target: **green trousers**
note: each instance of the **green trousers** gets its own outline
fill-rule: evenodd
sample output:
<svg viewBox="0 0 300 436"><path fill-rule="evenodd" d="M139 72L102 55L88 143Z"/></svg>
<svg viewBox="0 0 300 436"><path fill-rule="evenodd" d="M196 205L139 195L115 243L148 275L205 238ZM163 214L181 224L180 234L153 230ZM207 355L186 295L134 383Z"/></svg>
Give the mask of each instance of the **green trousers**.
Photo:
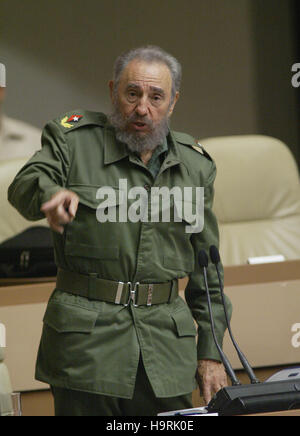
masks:
<svg viewBox="0 0 300 436"><path fill-rule="evenodd" d="M184 409L193 407L192 402L192 393L181 396L169 398L157 398L154 393L147 377L142 360L140 358L137 375L134 395L132 399L125 399L97 394L92 394L80 391L70 390L62 388L51 387L54 398L55 412L55 416L155 416L159 413L174 410Z"/></svg>

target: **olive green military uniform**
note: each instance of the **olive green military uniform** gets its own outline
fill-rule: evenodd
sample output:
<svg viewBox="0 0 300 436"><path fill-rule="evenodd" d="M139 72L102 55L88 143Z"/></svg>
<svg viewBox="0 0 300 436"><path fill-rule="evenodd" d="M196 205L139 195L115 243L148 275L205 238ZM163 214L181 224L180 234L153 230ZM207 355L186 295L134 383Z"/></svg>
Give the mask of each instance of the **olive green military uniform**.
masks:
<svg viewBox="0 0 300 436"><path fill-rule="evenodd" d="M138 365L141 357L151 387L156 398L169 398L188 394L194 389L197 359L220 359L210 329L203 275L197 263L197 254L202 249L208 250L210 244L218 245L218 226L212 210L213 190L216 168L214 162L197 147L194 139L188 135L170 132L163 147L162 164L154 173L124 144L117 141L114 130L104 114L85 111L75 111L48 123L43 132L41 148L17 175L9 189L9 200L28 220L38 220L44 217L39 208L54 194L64 188L74 192L81 198L75 220L65 228L63 235L53 233L57 266L66 274L63 281L58 280L56 288L50 299L44 318L44 326L36 367L36 378L56 387L127 399L133 398ZM128 188L141 187L149 191L151 187L180 187L205 188L205 219L203 232L187 233L184 228L193 221L186 214L182 222L176 221L171 210L171 222L132 221L99 223L95 215L102 202L96 197L99 187L109 186L115 190L115 200L105 203L107 209L120 210L124 198L119 191L119 179L126 179ZM171 285L169 297L162 303L150 305L119 295L117 299L121 304L99 300L98 292L110 294L110 287L99 279L114 282L150 284L175 284L177 279L189 275L189 281L186 291L186 303L176 294L176 288ZM215 268L209 265L208 275L217 335L221 344L226 329ZM160 288L153 289L153 301L160 301ZM68 122L70 115L82 115L78 122ZM195 343L196 330L193 317L198 323L198 344ZM85 294L80 293L80 288L85 289ZM134 201L128 199L128 207Z"/></svg>

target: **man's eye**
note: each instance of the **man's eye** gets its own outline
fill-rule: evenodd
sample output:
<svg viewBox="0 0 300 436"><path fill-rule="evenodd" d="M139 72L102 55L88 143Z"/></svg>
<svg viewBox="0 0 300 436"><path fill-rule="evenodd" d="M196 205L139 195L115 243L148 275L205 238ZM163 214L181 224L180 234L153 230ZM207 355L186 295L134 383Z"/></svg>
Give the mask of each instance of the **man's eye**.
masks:
<svg viewBox="0 0 300 436"><path fill-rule="evenodd" d="M158 94L151 97L151 98L154 105L158 105L161 104L162 100L162 96Z"/></svg>
<svg viewBox="0 0 300 436"><path fill-rule="evenodd" d="M129 97L131 98L135 98L136 97L136 93L132 91L131 90L128 94Z"/></svg>

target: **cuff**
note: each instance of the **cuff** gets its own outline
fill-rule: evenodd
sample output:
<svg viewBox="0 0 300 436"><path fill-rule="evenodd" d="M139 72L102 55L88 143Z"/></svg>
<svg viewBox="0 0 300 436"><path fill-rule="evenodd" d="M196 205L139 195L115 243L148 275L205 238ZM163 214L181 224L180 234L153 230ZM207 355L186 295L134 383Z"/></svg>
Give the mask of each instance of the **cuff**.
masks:
<svg viewBox="0 0 300 436"><path fill-rule="evenodd" d="M42 193L41 191L40 198L40 202L41 206L52 198L53 195L60 191L65 189L60 186L56 185L52 186L47 187L49 188L44 189Z"/></svg>
<svg viewBox="0 0 300 436"><path fill-rule="evenodd" d="M198 333L197 352L197 359L200 360L214 360L220 362L222 362L222 360L219 353L214 341L212 333L207 331L208 332L201 331L200 328ZM218 343L222 349L223 343L223 339L218 336L221 336L217 334Z"/></svg>

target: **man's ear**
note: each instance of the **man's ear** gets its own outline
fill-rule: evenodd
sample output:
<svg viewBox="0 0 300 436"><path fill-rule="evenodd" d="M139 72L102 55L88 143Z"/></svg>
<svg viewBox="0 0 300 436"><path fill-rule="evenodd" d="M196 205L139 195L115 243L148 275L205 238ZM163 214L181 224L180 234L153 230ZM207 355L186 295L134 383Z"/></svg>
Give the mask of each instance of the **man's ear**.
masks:
<svg viewBox="0 0 300 436"><path fill-rule="evenodd" d="M114 101L114 81L112 80L110 80L109 83L110 96L112 101L113 103Z"/></svg>
<svg viewBox="0 0 300 436"><path fill-rule="evenodd" d="M180 95L178 91L177 91L175 95L174 101L173 102L169 110L168 116L170 117L172 114L176 104L178 100Z"/></svg>

